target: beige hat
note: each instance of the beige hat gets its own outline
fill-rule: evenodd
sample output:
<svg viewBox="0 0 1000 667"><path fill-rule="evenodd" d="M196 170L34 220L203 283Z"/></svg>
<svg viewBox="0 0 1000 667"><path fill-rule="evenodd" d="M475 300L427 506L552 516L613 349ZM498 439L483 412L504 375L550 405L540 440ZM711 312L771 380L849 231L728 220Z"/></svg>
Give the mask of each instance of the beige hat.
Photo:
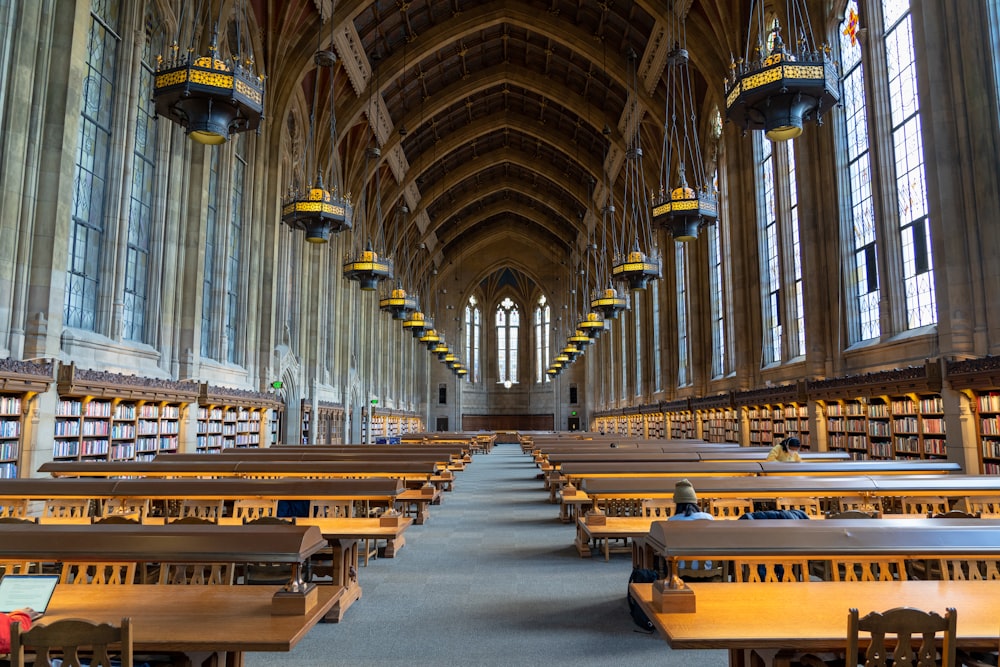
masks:
<svg viewBox="0 0 1000 667"><path fill-rule="evenodd" d="M697 503L698 501L695 491L692 485L686 478L676 483L673 498L675 504L688 503Z"/></svg>

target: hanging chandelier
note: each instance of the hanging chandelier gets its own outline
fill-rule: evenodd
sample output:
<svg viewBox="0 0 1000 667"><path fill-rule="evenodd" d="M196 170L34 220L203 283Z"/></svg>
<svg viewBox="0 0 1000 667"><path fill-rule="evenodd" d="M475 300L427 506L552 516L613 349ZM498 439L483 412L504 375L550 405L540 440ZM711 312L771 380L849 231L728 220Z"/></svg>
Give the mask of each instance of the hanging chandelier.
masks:
<svg viewBox="0 0 1000 667"><path fill-rule="evenodd" d="M437 355L439 361L444 361L445 357L450 353L450 348L442 337L430 351L431 353Z"/></svg>
<svg viewBox="0 0 1000 667"><path fill-rule="evenodd" d="M634 134L629 140L625 156L624 175L625 185L622 203L621 236L616 238L612 272L613 279L625 282L632 291L644 289L648 281L660 278L660 260L653 235L650 209L642 166L641 125L642 110L639 103L637 65L638 55L630 49L628 55L631 86L628 113L634 115L634 122L626 122L626 127L634 127Z"/></svg>
<svg viewBox="0 0 1000 667"><path fill-rule="evenodd" d="M191 138L203 144L216 145L225 143L232 134L258 129L263 116L264 74L256 72L252 47L249 39L250 31L246 2L241 0L231 3L220 0L217 13L214 9L215 0L201 0L194 11L186 13L182 10L167 56L158 55L153 91L155 113L181 126ZM208 29L212 32L206 55L196 55L195 49ZM218 39L220 26L228 37L223 54ZM222 12L227 7L233 12L227 21L222 22ZM187 44L182 54L180 44Z"/></svg>
<svg viewBox="0 0 1000 667"><path fill-rule="evenodd" d="M578 354L583 354L585 347L591 343L591 338L584 333L579 327L579 322L574 332L574 333L568 337L568 343L575 346L578 350Z"/></svg>
<svg viewBox="0 0 1000 667"><path fill-rule="evenodd" d="M419 338L423 343L422 337L426 331L433 330L434 324L433 320L428 318L419 310L415 310L402 322L402 326L405 331L410 331L414 338Z"/></svg>
<svg viewBox="0 0 1000 667"><path fill-rule="evenodd" d="M582 353L580 348L571 343L567 343L567 344L562 350L562 355L566 356L568 361L571 362L575 361L578 355Z"/></svg>
<svg viewBox="0 0 1000 667"><path fill-rule="evenodd" d="M365 153L364 185L362 189L361 206L361 222L354 232L354 247L344 256L343 274L346 279L357 282L363 291L375 291L381 281L391 280L393 276L393 261L385 256L384 230L381 203L381 149L376 145L372 145ZM376 54L372 57L375 76L374 86L370 86L367 115L370 127L374 127L378 116L374 103L374 92L380 89L380 83L378 63L380 56ZM374 163L374 195L371 202L366 196L368 190L370 161ZM373 140L378 142L377 134L373 131Z"/></svg>
<svg viewBox="0 0 1000 667"><path fill-rule="evenodd" d="M592 290L590 305L591 309L604 314L603 319L617 319L618 313L628 309L628 301L618 293L612 282L612 278L607 269L606 259L602 253L598 262L598 279L605 287ZM602 232L604 236L603 248L608 248L607 238L610 228L614 226L615 207L611 190L607 183L607 175L605 172L605 190L608 200L602 211ZM610 129L605 127L604 132L606 136L610 134Z"/></svg>
<svg viewBox="0 0 1000 667"><path fill-rule="evenodd" d="M319 49L313 58L316 66L306 150L303 163L304 169L303 184L311 174L315 174L315 184L310 188L300 188L293 185L283 203L281 221L291 228L304 231L306 242L320 244L328 242L331 235L351 228L352 209L350 199L343 195L338 179L337 140L334 91L334 66L338 60L332 49ZM328 102L329 110L329 133L330 151L328 163L331 186L330 190L325 189L319 148L320 144L317 130L319 110L319 92L323 84L321 76L322 71L327 71L326 84L329 90ZM325 19L321 12L321 26Z"/></svg>
<svg viewBox="0 0 1000 667"><path fill-rule="evenodd" d="M426 345L428 350L433 352L440 341L441 343L441 338L437 331L432 327L426 330L418 339L418 341Z"/></svg>
<svg viewBox="0 0 1000 667"><path fill-rule="evenodd" d="M393 319L405 322L410 315L418 310L419 305L416 296L408 294L404 286L404 280L409 277L410 266L405 249L404 241L406 230L406 222L409 209L404 202L399 208L400 229L397 234L397 256L401 259L402 267L402 273L408 275L398 275L394 286L384 291L379 302L380 311L391 314Z"/></svg>
<svg viewBox="0 0 1000 667"><path fill-rule="evenodd" d="M714 185L707 180L698 139L698 128L686 41L686 31L682 20L678 18L674 30L675 43L667 58L667 99L664 126L664 141L661 165L661 182L659 194L653 201L653 221L668 231L676 242L687 242L696 240L699 228L714 221L718 215L718 198ZM670 177L676 163L676 182ZM693 178L690 186L687 176L689 169Z"/></svg>
<svg viewBox="0 0 1000 667"><path fill-rule="evenodd" d="M816 48L811 25L804 0L785 0L785 22L795 43L790 50L786 49L778 17L768 26L765 21L765 4L763 0L753 0L745 50L742 58L731 63L729 76L726 82L726 117L744 130L763 130L771 141L785 141L800 136L804 122L814 120L821 125L822 114L832 108L840 99L840 77L827 44Z"/></svg>
<svg viewBox="0 0 1000 667"><path fill-rule="evenodd" d="M393 264L391 259L381 257L373 245L372 236L380 229L381 217L381 206L380 169L377 165L375 172L374 214L368 214L367 210L362 213L362 227L355 232L364 249L356 248L344 255L343 274L346 279L357 282L363 291L375 291L381 281L390 280L393 275ZM381 153L377 147L371 147L366 154L366 175L368 159L378 161ZM365 196L367 183L362 191L361 207L365 208L367 204Z"/></svg>
<svg viewBox="0 0 1000 667"><path fill-rule="evenodd" d="M588 312L582 321L577 323L577 328L592 341L598 339L600 336L608 327L606 320L599 312Z"/></svg>

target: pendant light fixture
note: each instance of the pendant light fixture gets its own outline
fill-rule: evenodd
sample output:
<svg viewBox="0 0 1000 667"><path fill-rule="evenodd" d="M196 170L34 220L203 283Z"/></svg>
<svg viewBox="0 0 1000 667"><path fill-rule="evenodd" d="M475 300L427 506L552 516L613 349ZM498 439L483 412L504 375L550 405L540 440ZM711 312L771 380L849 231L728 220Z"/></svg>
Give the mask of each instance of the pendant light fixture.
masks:
<svg viewBox="0 0 1000 667"><path fill-rule="evenodd" d="M250 39L249 10L245 0L230 1L200 0L196 2L182 3L176 30L166 56L158 56L153 91L153 101L156 114L182 126L190 137L200 143L213 145L224 144L232 134L257 130L263 117L265 78L263 73L258 73ZM195 54L208 30L211 35L205 56ZM219 39L220 27L228 37L224 50L220 48ZM231 13L223 22L223 12L227 8Z"/></svg>

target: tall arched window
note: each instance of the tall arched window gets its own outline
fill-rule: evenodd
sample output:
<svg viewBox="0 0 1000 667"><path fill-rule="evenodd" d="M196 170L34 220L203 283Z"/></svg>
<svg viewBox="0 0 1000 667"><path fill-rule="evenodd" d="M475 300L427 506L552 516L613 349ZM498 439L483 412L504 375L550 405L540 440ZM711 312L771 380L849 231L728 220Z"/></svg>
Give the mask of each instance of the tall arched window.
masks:
<svg viewBox="0 0 1000 667"><path fill-rule="evenodd" d="M92 8L82 97L78 152L76 160L69 244L69 256L64 303L64 325L97 332L97 321L103 248L105 237L106 206L115 193L110 192L109 173L114 161L110 159L115 105L118 53L122 41L119 21L120 7L118 2L96 2Z"/></svg>
<svg viewBox="0 0 1000 667"><path fill-rule="evenodd" d="M691 383L690 370L691 366L689 344L688 315L687 264L686 245L681 243L675 243L675 267L677 299L677 339L678 361L678 386L685 386Z"/></svg>
<svg viewBox="0 0 1000 667"><path fill-rule="evenodd" d="M804 329L803 293L794 142L773 143L765 138L762 133L755 133L754 141L757 155L759 218L758 228L762 264L760 268L763 310L763 346L765 363L777 363L805 352Z"/></svg>
<svg viewBox="0 0 1000 667"><path fill-rule="evenodd" d="M212 150L207 160L209 164L208 191L205 214L205 230L202 297L201 356L209 358L218 358L218 348L213 329L213 314L218 312L214 287L216 279L216 270L217 236L219 228L219 204L220 150Z"/></svg>
<svg viewBox="0 0 1000 667"><path fill-rule="evenodd" d="M840 41L844 96L842 102L844 113L843 124L846 153L850 208L848 216L853 244L853 262L848 271L848 288L852 290L854 297L850 303L851 314L848 335L851 343L880 337L879 307L880 293L877 262L876 218L872 186L871 160L861 43L857 38L859 10L856 0L849 0Z"/></svg>
<svg viewBox="0 0 1000 667"><path fill-rule="evenodd" d="M469 297L464 313L465 327L465 355L469 368L468 381L475 383L480 382L480 352L481 330L481 311L474 295Z"/></svg>
<svg viewBox="0 0 1000 667"><path fill-rule="evenodd" d="M123 338L142 342L146 340L147 283L151 265L151 231L153 227L153 205L157 148L157 127L152 99L155 54L163 52L161 31L154 30L152 26L157 22L148 14L145 27L146 38L143 45L138 82L135 134L130 194L129 223L128 222L123 307Z"/></svg>
<svg viewBox="0 0 1000 667"><path fill-rule="evenodd" d="M550 335L551 331L550 316L550 309L545 296L541 294L534 311L534 320L536 355L535 369L536 373L536 382L546 382L551 379L546 371L550 361Z"/></svg>
<svg viewBox="0 0 1000 667"><path fill-rule="evenodd" d="M651 350L652 358L652 370L653 390L656 392L662 391L662 384L661 355L659 342L660 338L660 310L659 303L660 299L659 288L660 280L651 281L651 322L652 328L650 340L652 341L652 346Z"/></svg>
<svg viewBox="0 0 1000 667"><path fill-rule="evenodd" d="M241 363L244 352L241 331L242 325L241 282L243 255L244 182L247 176L247 139L242 135L237 135L232 141L234 154L231 190L231 205L226 267L226 319L225 330L227 345L226 360L231 363Z"/></svg>
<svg viewBox="0 0 1000 667"><path fill-rule="evenodd" d="M518 382L518 366L517 362L518 354L519 313L518 306L507 296L497 307L496 316L497 344L498 374L498 382L506 385L507 383L514 384Z"/></svg>
<svg viewBox="0 0 1000 667"><path fill-rule="evenodd" d="M892 143L894 147L895 179L899 234L901 243L904 287L906 302L907 327L911 329L937 323L937 317L923 147L910 2L903 0L882 0L884 38Z"/></svg>

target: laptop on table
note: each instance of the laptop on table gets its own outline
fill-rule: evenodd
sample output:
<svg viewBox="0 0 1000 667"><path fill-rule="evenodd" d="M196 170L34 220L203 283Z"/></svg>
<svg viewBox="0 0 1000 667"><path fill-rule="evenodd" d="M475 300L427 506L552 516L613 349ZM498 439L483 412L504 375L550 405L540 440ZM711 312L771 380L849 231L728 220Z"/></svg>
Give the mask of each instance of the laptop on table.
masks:
<svg viewBox="0 0 1000 667"><path fill-rule="evenodd" d="M38 619L45 613L60 577L56 575L7 574L0 579L0 612L7 613L17 610L30 609L32 621Z"/></svg>

